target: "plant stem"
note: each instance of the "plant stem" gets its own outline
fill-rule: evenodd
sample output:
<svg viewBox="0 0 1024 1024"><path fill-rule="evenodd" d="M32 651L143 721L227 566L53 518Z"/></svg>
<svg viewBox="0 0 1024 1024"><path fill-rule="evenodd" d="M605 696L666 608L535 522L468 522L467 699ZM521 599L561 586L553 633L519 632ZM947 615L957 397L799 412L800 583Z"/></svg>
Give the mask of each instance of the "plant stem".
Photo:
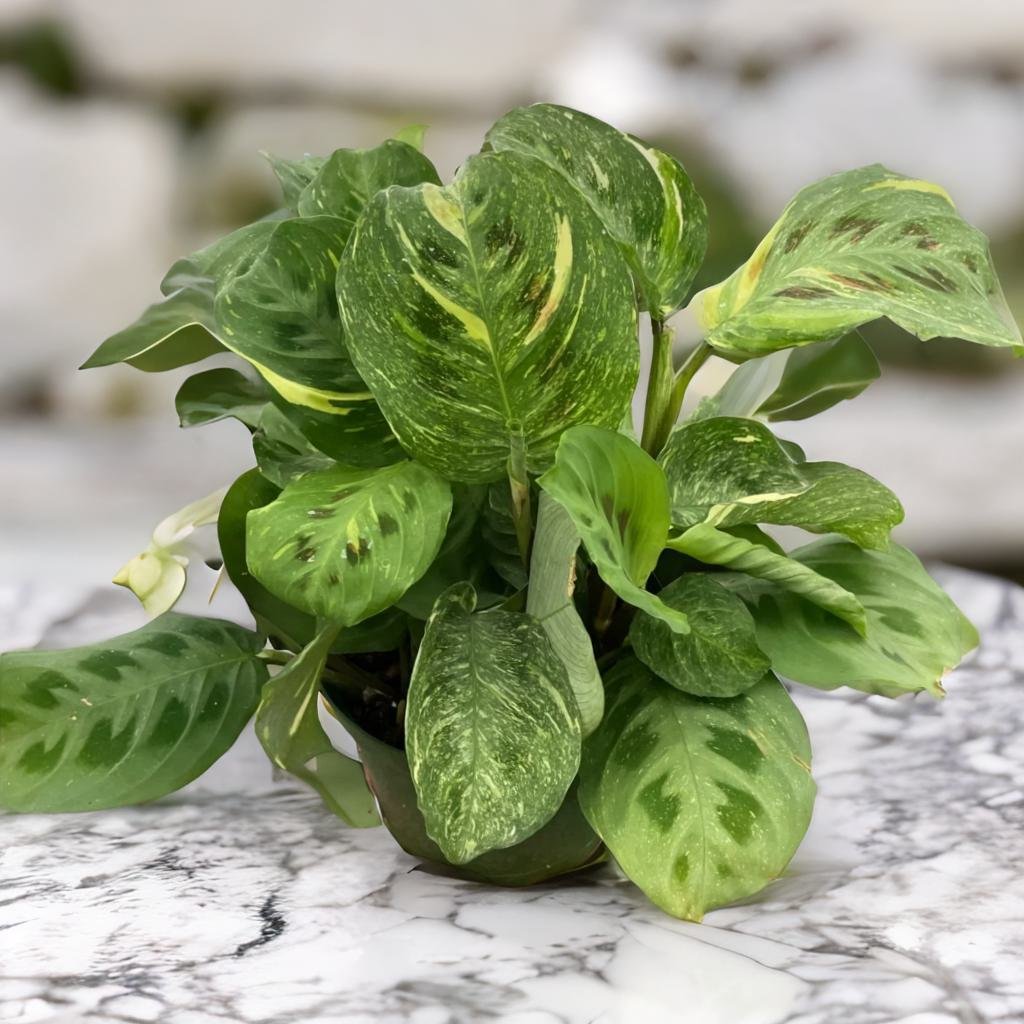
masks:
<svg viewBox="0 0 1024 1024"><path fill-rule="evenodd" d="M508 473L510 484L514 525L519 549L524 566L528 569L533 526L529 478L525 458L525 442L521 432L514 432L511 436L511 446L508 464Z"/></svg>
<svg viewBox="0 0 1024 1024"><path fill-rule="evenodd" d="M693 378L712 353L710 346L702 341L689 355L675 376L668 400L663 410L662 418L653 430L650 448L644 447L653 455L657 455L663 447L678 419L687 389Z"/></svg>
<svg viewBox="0 0 1024 1024"><path fill-rule="evenodd" d="M606 584L602 583L597 609L594 618L594 632L597 638L601 639L607 631L613 619L617 602L617 594Z"/></svg>
<svg viewBox="0 0 1024 1024"><path fill-rule="evenodd" d="M652 356L645 405L641 442L643 448L650 454L657 454L654 444L661 423L665 415L667 404L670 400L673 380L672 349L672 332L661 319L651 316L652 336Z"/></svg>
<svg viewBox="0 0 1024 1024"><path fill-rule="evenodd" d="M289 651L281 651L273 649L268 649L260 652L257 656L259 659L269 664L284 666L288 664L296 655Z"/></svg>

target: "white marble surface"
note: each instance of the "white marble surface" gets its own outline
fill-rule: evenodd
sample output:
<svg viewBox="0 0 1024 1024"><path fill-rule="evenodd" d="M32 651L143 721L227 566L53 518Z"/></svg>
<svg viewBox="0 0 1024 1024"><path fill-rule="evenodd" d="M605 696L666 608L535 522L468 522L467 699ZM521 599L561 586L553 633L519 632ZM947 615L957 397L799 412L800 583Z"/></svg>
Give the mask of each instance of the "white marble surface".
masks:
<svg viewBox="0 0 1024 1024"><path fill-rule="evenodd" d="M983 649L949 679L944 704L799 692L814 742L820 795L811 832L786 877L746 905L710 913L702 926L676 922L649 906L638 891L607 867L575 880L524 891L498 890L431 876L398 850L384 831L345 831L304 790L272 775L252 736L247 734L218 766L186 791L147 807L73 816L0 817L0 1021L304 1024L465 1024L497 1021L512 1024L953 1024L1024 1021L1024 710L1024 591L968 574L944 573L944 580L984 632ZM73 599L0 590L0 648L30 641L75 642L100 630L96 614L78 614Z"/></svg>

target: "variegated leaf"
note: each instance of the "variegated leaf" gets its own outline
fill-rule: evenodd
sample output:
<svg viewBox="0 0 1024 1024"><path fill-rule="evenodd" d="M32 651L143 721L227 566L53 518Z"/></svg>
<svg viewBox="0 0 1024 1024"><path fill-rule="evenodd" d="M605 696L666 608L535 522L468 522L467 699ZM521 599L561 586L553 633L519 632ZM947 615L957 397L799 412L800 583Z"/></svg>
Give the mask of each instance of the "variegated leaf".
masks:
<svg viewBox="0 0 1024 1024"><path fill-rule="evenodd" d="M265 152L261 154L268 160L280 184L285 204L289 210L295 211L300 197L305 189L315 177L325 162L326 158L310 155L297 159L282 158Z"/></svg>
<svg viewBox="0 0 1024 1024"><path fill-rule="evenodd" d="M0 806L17 811L74 811L98 809L148 801L178 789L201 774L230 747L254 710L267 670L257 655L264 643L261 637L226 622L167 613L132 633L86 647L67 650L14 652L0 656Z"/></svg>
<svg viewBox="0 0 1024 1024"><path fill-rule="evenodd" d="M647 308L662 319L682 306L696 271L702 262L707 243L706 209L682 166L674 158L586 114L565 107L544 103L513 110L500 119L487 133L487 144L496 151L513 151L536 157L567 177L593 207L612 236L620 243L633 269Z"/></svg>
<svg viewBox="0 0 1024 1024"><path fill-rule="evenodd" d="M816 572L812 568L757 541L725 532L708 523L702 523L691 527L680 535L669 539L668 547L705 563L726 567L757 578L773 582L781 588L798 595L851 625L862 637L866 631L865 609L856 596L831 579Z"/></svg>
<svg viewBox="0 0 1024 1024"><path fill-rule="evenodd" d="M735 417L714 417L686 423L672 434L660 458L670 489L673 525L684 528L703 522L720 527L762 523L796 526L817 533L840 532L864 547L885 548L892 528L903 520L903 508L894 494L869 475L839 463L797 461L767 427L755 420Z"/></svg>
<svg viewBox="0 0 1024 1024"><path fill-rule="evenodd" d="M452 864L463 864L490 850L510 847L536 832L557 812L578 770L581 735L579 712L565 670L538 622L527 614L496 610L475 613L476 597L471 584L456 584L441 596L428 623L411 679L406 714L406 748L418 800L429 834Z"/></svg>
<svg viewBox="0 0 1024 1024"><path fill-rule="evenodd" d="M554 465L537 483L568 511L601 578L621 599L665 621L675 632L688 632L687 616L643 588L667 542L669 527L669 505L668 486L660 466L631 439L616 431L598 427L579 426L565 432L559 444Z"/></svg>
<svg viewBox="0 0 1024 1024"><path fill-rule="evenodd" d="M836 338L853 328L883 316L924 340L941 336L955 337L985 345L1021 348L1021 334L1008 311L992 264L986 238L960 217L947 193L936 184L902 176L875 165L831 176L800 191L747 262L722 283L700 293L693 302L711 347L731 359L742 360L778 349Z"/></svg>
<svg viewBox="0 0 1024 1024"><path fill-rule="evenodd" d="M564 665L580 711L583 734L588 736L601 720L604 706L604 687L597 667L592 641L575 607L576 566L580 537L569 513L550 494L542 493L539 502L537 522L531 557L529 585L526 609L543 627L553 649Z"/></svg>
<svg viewBox="0 0 1024 1024"><path fill-rule="evenodd" d="M444 538L452 502L449 484L418 463L407 461L373 471L342 467L309 473L289 484L275 501L248 514L246 547L248 566L254 576L275 595L302 611L350 627L394 605L412 584L423 575L435 557Z"/></svg>
<svg viewBox="0 0 1024 1024"><path fill-rule="evenodd" d="M260 379L254 379L234 369L219 368L193 374L180 387L175 398L175 406L182 428L203 425L227 418L235 418L251 429L255 429L270 399L270 390Z"/></svg>
<svg viewBox="0 0 1024 1024"><path fill-rule="evenodd" d="M332 468L336 464L334 460L316 448L299 429L285 411L277 405L272 404L263 409L252 437L254 455L260 472L279 489L301 476L310 472Z"/></svg>
<svg viewBox="0 0 1024 1024"><path fill-rule="evenodd" d="M709 700L688 695L666 684L633 658L617 664L608 677L608 710L596 733L586 741L581 767L580 802L586 815L624 871L654 903L677 917L699 921L706 911L752 895L783 873L809 825L816 790L810 771L811 750L803 719L782 685L770 674L748 692L728 700Z"/></svg>
<svg viewBox="0 0 1024 1024"><path fill-rule="evenodd" d="M335 749L320 722L318 711L320 682L332 644L338 632L337 625L329 625L320 630L311 642L277 675L264 685L256 716L256 732L265 750L276 766L306 782L316 790L330 810L348 824L358 827L371 827L381 823L374 799L366 784L360 764Z"/></svg>
<svg viewBox="0 0 1024 1024"><path fill-rule="evenodd" d="M629 636L637 657L661 678L678 689L697 696L721 698L736 696L757 684L771 667L770 661L758 646L753 618L741 599L723 587L707 573L686 573L665 587L658 595L663 602L686 613L691 628L688 634L675 633L660 619L639 611L631 626Z"/></svg>
<svg viewBox="0 0 1024 1024"><path fill-rule="evenodd" d="M846 541L823 539L792 552L791 559L856 595L864 609L867 627L866 638L797 595L768 583L731 577L725 580L749 603L757 625L758 640L779 673L798 682L828 690L842 686L892 697L925 689L938 698L944 694L940 679L979 643L977 631L907 549L894 544L885 551L863 551Z"/></svg>
<svg viewBox="0 0 1024 1024"><path fill-rule="evenodd" d="M485 483L503 476L513 443L524 445L527 468L536 473L547 467L561 431L582 421L617 426L629 402L637 377L636 311L632 284L624 259L585 200L568 182L536 160L509 153L470 157L446 189L429 184L377 193L353 233L338 278L339 298L352 358L405 448L421 461L454 480Z"/></svg>

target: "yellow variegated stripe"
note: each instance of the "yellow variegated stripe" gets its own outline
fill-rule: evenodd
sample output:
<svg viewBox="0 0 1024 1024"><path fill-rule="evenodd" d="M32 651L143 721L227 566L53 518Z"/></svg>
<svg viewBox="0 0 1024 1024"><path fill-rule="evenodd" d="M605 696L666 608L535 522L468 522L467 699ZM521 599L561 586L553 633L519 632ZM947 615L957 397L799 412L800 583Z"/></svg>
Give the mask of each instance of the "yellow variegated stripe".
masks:
<svg viewBox="0 0 1024 1024"><path fill-rule="evenodd" d="M636 310L632 283L622 254L581 195L559 175L537 161L514 153L485 153L467 160L450 187L392 188L376 196L352 236L338 278L339 300L349 349L356 365L406 450L451 479L482 483L504 477L513 441L521 438L530 471L546 469L561 432L577 422L616 424L628 405L637 377Z"/></svg>
<svg viewBox="0 0 1024 1024"><path fill-rule="evenodd" d="M939 336L957 337L987 345L1021 348L1021 334L1006 306L983 235L959 217L946 190L933 183L901 176L876 165L830 177L801 191L788 206L749 260L726 280L696 295L692 305L713 349L738 361L779 349L836 338L863 323L885 316L924 340Z"/></svg>
<svg viewBox="0 0 1024 1024"><path fill-rule="evenodd" d="M665 317L681 306L703 256L707 238L705 207L682 167L672 157L584 113L551 104L540 104L511 111L491 128L486 139L493 150L519 152L539 159L563 175L581 192L627 255L647 307L658 317Z"/></svg>
<svg viewBox="0 0 1024 1024"><path fill-rule="evenodd" d="M353 392L336 392L313 388L299 384L282 376L252 358L247 359L260 374L284 399L292 404L334 415L347 415L351 410L351 403L373 401L373 396L369 391ZM242 352L235 352L246 358Z"/></svg>

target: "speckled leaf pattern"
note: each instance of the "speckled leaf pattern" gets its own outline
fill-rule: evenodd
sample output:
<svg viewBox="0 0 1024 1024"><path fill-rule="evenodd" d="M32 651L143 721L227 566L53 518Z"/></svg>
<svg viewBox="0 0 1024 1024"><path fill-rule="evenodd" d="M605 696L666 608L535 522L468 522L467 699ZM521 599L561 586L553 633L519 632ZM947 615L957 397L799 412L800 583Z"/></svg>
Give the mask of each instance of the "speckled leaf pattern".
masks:
<svg viewBox="0 0 1024 1024"><path fill-rule="evenodd" d="M538 104L511 111L499 120L487 133L487 142L494 150L518 152L537 157L564 175L579 189L626 253L647 306L655 316L664 318L682 305L706 251L707 239L706 209L682 166L674 158L584 113L557 105Z"/></svg>
<svg viewBox="0 0 1024 1024"><path fill-rule="evenodd" d="M686 613L691 629L687 635L675 633L661 620L640 611L632 622L629 636L636 656L662 679L684 692L699 696L722 698L736 696L757 684L771 667L769 659L758 646L753 618L742 600L705 573L687 573L673 581L658 594L663 602Z"/></svg>
<svg viewBox="0 0 1024 1024"><path fill-rule="evenodd" d="M676 632L685 632L689 629L685 613L671 607L643 588L667 542L669 527L669 505L668 486L660 466L631 439L613 430L580 425L566 432L560 441L554 466L539 479L538 484L568 511L588 553L602 579L623 600L665 621Z"/></svg>
<svg viewBox="0 0 1024 1024"><path fill-rule="evenodd" d="M338 278L339 299L351 356L405 448L421 461L454 480L485 483L503 477L513 443L524 443L527 468L536 473L547 467L561 432L575 423L619 424L637 379L636 311L632 283L623 257L585 200L566 180L536 160L514 154L487 154L470 157L448 187L392 188L375 196L353 233Z"/></svg>
<svg viewBox="0 0 1024 1024"><path fill-rule="evenodd" d="M855 327L883 316L924 340L945 335L991 346L1021 347L1021 334L1009 313L993 268L986 238L960 217L947 193L938 185L896 174L877 164L829 177L800 191L749 259L724 282L700 293L693 301L709 342L718 353L740 360L782 348L837 338Z"/></svg>
<svg viewBox="0 0 1024 1024"><path fill-rule="evenodd" d="M198 426L228 418L235 418L251 429L255 429L270 399L270 392L265 384L231 368L218 368L191 375L182 385L175 396L175 406L181 427Z"/></svg>
<svg viewBox="0 0 1024 1024"><path fill-rule="evenodd" d="M276 405L268 405L261 414L253 434L253 451L260 472L279 488L310 472L332 468L336 462L317 449L312 444L298 428L284 410Z"/></svg>
<svg viewBox="0 0 1024 1024"><path fill-rule="evenodd" d="M429 834L452 864L463 864L488 851L512 846L536 832L557 812L579 768L581 733L579 713L566 673L539 623L527 614L496 610L475 613L476 595L470 584L457 584L439 597L423 638L410 683L406 716L406 748L418 800Z"/></svg>
<svg viewBox="0 0 1024 1024"><path fill-rule="evenodd" d="M863 637L866 630L865 610L857 597L836 582L816 572L809 566L756 541L728 533L709 524L702 523L689 528L682 535L670 538L667 546L700 561L729 568L756 578L770 581L782 588L800 596L848 623Z"/></svg>
<svg viewBox="0 0 1024 1024"><path fill-rule="evenodd" d="M300 197L305 189L315 177L324 164L326 158L319 156L309 155L296 159L283 158L267 153L262 154L270 163L281 187L284 201L288 210L295 211Z"/></svg>
<svg viewBox="0 0 1024 1024"><path fill-rule="evenodd" d="M608 677L608 710L596 733L585 742L581 769L580 802L589 821L604 840L621 867L655 904L677 917L698 921L707 910L737 901L757 891L782 874L809 825L816 788L810 773L811 750L804 721L783 686L770 674L747 693L727 700L709 700L685 694L663 682L633 658L617 664Z"/></svg>
<svg viewBox="0 0 1024 1024"><path fill-rule="evenodd" d="M526 611L542 625L553 649L564 665L580 711L583 734L588 736L602 719L604 704L604 688L597 666L592 642L574 603L577 555L580 537L569 513L549 494L541 493L539 501L537 523L533 544Z"/></svg>
<svg viewBox="0 0 1024 1024"><path fill-rule="evenodd" d="M452 501L449 484L422 465L408 461L378 470L360 470L342 467L310 473L289 484L274 502L250 513L247 520L247 561L252 574L274 594L300 610L349 627L393 605L430 566L444 538Z"/></svg>
<svg viewBox="0 0 1024 1024"><path fill-rule="evenodd" d="M326 159L315 176L304 189L297 202L297 210L302 217L328 215L339 219L350 232L369 200L380 190L393 185L412 186L425 182L440 184L437 173L430 161L417 149L401 141L391 139L372 149L339 149Z"/></svg>
<svg viewBox="0 0 1024 1024"><path fill-rule="evenodd" d="M335 624L320 630L312 641L279 673L264 686L256 716L256 733L269 757L280 768L306 782L318 792L330 810L348 824L358 827L371 827L381 823L374 799L366 784L360 763L335 750L320 721L318 711L319 688L327 657L338 630Z"/></svg>
<svg viewBox="0 0 1024 1024"><path fill-rule="evenodd" d="M787 678L826 690L843 686L891 697L922 690L942 697L941 678L979 643L976 630L910 551L894 544L885 552L863 551L847 541L824 539L792 552L791 558L856 595L866 611L867 635L863 639L843 623L791 593L763 582L729 578L729 582L749 603L756 622L759 643L771 658L774 669Z"/></svg>
<svg viewBox="0 0 1024 1024"><path fill-rule="evenodd" d="M802 420L818 414L845 400L852 399L864 391L869 384L880 376L880 366L872 349L859 333L855 332L842 338L790 350L783 374L776 389L765 400L756 411L770 422Z"/></svg>
<svg viewBox="0 0 1024 1024"><path fill-rule="evenodd" d="M684 528L704 521L720 527L762 523L797 526L815 533L840 532L864 547L885 548L892 528L903 520L903 509L895 495L871 476L839 463L801 461L793 456L766 426L750 418L714 417L684 424L673 433L660 457L670 487L673 525Z"/></svg>
<svg viewBox="0 0 1024 1024"><path fill-rule="evenodd" d="M170 793L199 776L230 747L253 712L268 671L257 656L264 643L260 636L224 621L186 616L168 612L136 631L98 644L69 650L13 652L0 656L0 806L15 811L74 811L99 809L148 801Z"/></svg>

